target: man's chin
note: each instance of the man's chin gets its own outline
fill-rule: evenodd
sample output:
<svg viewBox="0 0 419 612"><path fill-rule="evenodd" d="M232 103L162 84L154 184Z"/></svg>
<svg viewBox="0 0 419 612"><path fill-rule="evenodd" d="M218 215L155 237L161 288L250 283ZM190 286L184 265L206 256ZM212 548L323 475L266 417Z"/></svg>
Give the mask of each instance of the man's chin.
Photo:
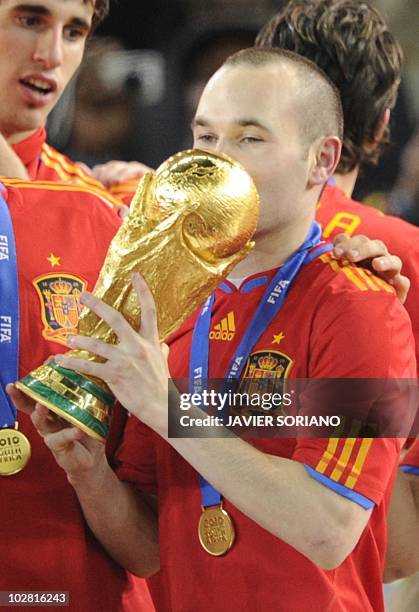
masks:
<svg viewBox="0 0 419 612"><path fill-rule="evenodd" d="M34 131L46 123L47 118L51 108L45 109L47 108L31 108L27 107L19 116L16 121L16 132L29 132Z"/></svg>

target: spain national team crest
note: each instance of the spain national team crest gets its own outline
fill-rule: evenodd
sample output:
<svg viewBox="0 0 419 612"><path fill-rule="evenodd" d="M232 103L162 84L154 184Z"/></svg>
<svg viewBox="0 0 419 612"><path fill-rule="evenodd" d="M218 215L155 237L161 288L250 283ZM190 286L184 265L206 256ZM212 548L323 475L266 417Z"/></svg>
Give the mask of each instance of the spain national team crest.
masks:
<svg viewBox="0 0 419 612"><path fill-rule="evenodd" d="M41 305L41 315L44 326L42 331L42 335L46 340L56 342L65 345L67 336L76 334L80 313L83 307L79 302L80 294L87 288L87 282L75 276L68 274L47 274L35 279L33 283L40 299Z"/></svg>
<svg viewBox="0 0 419 612"><path fill-rule="evenodd" d="M257 394L268 393L278 393L283 394L284 390L284 382L292 366L293 360L285 354L278 351L271 350L267 351L259 351L252 354L248 358L239 389L241 393Z"/></svg>

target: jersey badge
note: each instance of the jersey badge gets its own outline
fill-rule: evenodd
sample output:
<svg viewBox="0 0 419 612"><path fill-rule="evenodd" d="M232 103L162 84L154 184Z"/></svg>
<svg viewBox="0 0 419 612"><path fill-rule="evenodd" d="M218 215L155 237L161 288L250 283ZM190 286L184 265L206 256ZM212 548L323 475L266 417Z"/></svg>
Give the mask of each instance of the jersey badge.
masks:
<svg viewBox="0 0 419 612"><path fill-rule="evenodd" d="M42 335L46 340L56 342L65 345L67 336L76 334L80 313L83 307L79 302L80 293L88 287L86 281L70 274L47 274L36 278L33 282L40 300L41 308L41 317L44 324Z"/></svg>
<svg viewBox="0 0 419 612"><path fill-rule="evenodd" d="M250 355L247 361L240 387L240 392L255 393L282 393L284 385L284 380L288 375L293 364L293 360L285 354L278 351L271 350L269 351L258 351Z"/></svg>

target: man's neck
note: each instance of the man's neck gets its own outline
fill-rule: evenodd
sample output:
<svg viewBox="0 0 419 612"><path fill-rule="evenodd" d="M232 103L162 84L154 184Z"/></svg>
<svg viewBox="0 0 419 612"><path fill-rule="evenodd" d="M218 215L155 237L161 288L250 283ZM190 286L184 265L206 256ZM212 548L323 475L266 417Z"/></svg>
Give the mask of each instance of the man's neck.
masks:
<svg viewBox="0 0 419 612"><path fill-rule="evenodd" d="M355 169L350 172L345 174L336 173L332 176L335 180L337 185L347 196L351 197L354 189L355 185L359 172L359 165Z"/></svg>
<svg viewBox="0 0 419 612"><path fill-rule="evenodd" d="M282 265L303 243L309 231L313 219L311 215L303 219L299 219L295 224L280 228L273 231L257 232L255 236L255 247L246 258L235 267L231 274L231 278L245 278L255 274L273 269Z"/></svg>
<svg viewBox="0 0 419 612"><path fill-rule="evenodd" d="M20 178L25 180L29 179L29 175L22 161L12 148L11 145L0 133L0 176L7 176L16 178Z"/></svg>
<svg viewBox="0 0 419 612"><path fill-rule="evenodd" d="M25 131L25 132L14 133L10 135L5 137L9 145L13 145L18 143L28 138L36 132L38 128L34 129L36 130Z"/></svg>

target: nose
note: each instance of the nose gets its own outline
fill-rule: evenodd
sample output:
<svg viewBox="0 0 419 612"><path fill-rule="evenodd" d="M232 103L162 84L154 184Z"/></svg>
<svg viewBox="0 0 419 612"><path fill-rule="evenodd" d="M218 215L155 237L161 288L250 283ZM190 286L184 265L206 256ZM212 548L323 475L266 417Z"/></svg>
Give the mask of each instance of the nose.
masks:
<svg viewBox="0 0 419 612"><path fill-rule="evenodd" d="M62 64L63 56L63 41L61 31L57 28L51 28L41 33L36 42L36 46L33 55L34 61L41 64L48 69L55 68Z"/></svg>
<svg viewBox="0 0 419 612"><path fill-rule="evenodd" d="M237 161L241 161L240 149L236 146L228 139L222 140L221 138L217 143L217 144L214 148L215 152L223 154Z"/></svg>
<svg viewBox="0 0 419 612"><path fill-rule="evenodd" d="M225 138L220 137L210 148L211 148L211 150L217 153L222 153L227 155L232 156L232 147L229 143L227 139Z"/></svg>

